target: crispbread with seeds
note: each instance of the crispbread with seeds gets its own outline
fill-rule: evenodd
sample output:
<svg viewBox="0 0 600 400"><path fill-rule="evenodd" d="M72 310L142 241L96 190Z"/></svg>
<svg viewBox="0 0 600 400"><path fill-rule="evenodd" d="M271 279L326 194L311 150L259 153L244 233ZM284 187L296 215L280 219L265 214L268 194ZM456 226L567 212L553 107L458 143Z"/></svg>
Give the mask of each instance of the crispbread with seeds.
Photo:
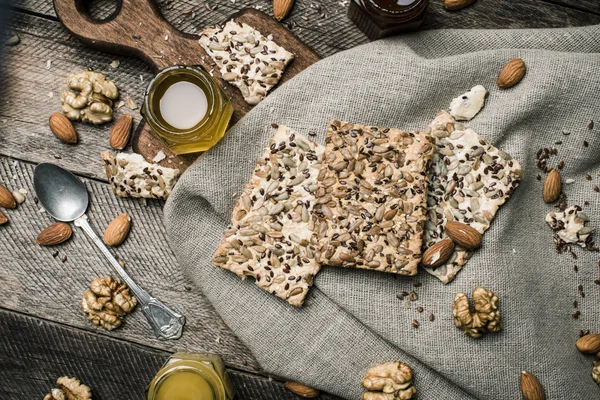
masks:
<svg viewBox="0 0 600 400"><path fill-rule="evenodd" d="M279 127L262 157L258 162L251 180L245 188L233 212L231 226L224 234L212 260L213 264L232 271L243 279L252 276L258 286L296 306L302 305L315 276L321 268L315 259L315 248L309 243L311 232L310 227L314 196L323 155L324 147L319 145L283 126Z"/></svg>
<svg viewBox="0 0 600 400"><path fill-rule="evenodd" d="M545 219L554 232L556 246L559 251L570 249L570 244L574 243L589 249L594 246L592 239L592 234L596 229L584 225L590 220L587 214L583 212L581 206L575 205L566 209L562 212L556 211L552 211L548 213Z"/></svg>
<svg viewBox="0 0 600 400"><path fill-rule="evenodd" d="M430 171L430 184L428 194L428 214L425 232L426 247L447 237L445 227L446 221L457 221L469 225L482 234L488 229L499 207L506 202L513 192L522 176L521 165L509 155L481 138L476 132L455 121L447 111L441 111L426 130L434 138L435 148ZM427 272L437 277L446 284L452 281L456 275L471 256L472 252L457 245L451 257L445 264L435 268L426 268Z"/></svg>
<svg viewBox="0 0 600 400"><path fill-rule="evenodd" d="M368 269L404 275L415 275L421 258L422 237L426 214L427 173L433 149L429 136L421 133L333 121L329 124L326 140L326 153L319 176L319 184L315 193L315 223L312 243L319 246L319 260L324 264Z"/></svg>
<svg viewBox="0 0 600 400"><path fill-rule="evenodd" d="M293 59L294 55L274 42L271 36L265 37L261 33L245 23L239 24L232 19L222 28L207 28L202 32L199 42L219 68L222 78L231 84L239 88L246 102L251 105L257 104L266 96L268 91L278 83L288 63Z"/></svg>
<svg viewBox="0 0 600 400"><path fill-rule="evenodd" d="M161 199L166 200L169 196L180 175L180 170L165 167L155 164L146 162L140 154L117 153L115 157L110 151L103 151L101 155L105 163L105 167L106 173L115 193L120 197L127 197L157 199Z"/></svg>

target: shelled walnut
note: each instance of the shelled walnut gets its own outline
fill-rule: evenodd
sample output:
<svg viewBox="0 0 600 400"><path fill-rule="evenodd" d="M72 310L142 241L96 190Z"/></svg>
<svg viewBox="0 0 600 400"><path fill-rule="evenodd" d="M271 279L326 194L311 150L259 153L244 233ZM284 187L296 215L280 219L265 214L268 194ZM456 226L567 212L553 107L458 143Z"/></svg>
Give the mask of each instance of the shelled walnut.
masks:
<svg viewBox="0 0 600 400"><path fill-rule="evenodd" d="M90 289L85 292L82 297L82 310L88 314L88 319L94 323L108 330L112 330L120 326L125 315L133 310L137 303L136 297L130 295L129 290L126 285L119 280L114 280L110 275L105 278L95 278L90 285Z"/></svg>
<svg viewBox="0 0 600 400"><path fill-rule="evenodd" d="M81 383L78 379L65 376L58 378L57 382L56 382L59 388L54 388L45 396L43 400L91 400L92 398L91 389L87 386Z"/></svg>
<svg viewBox="0 0 600 400"><path fill-rule="evenodd" d="M397 361L375 365L370 368L363 378L361 384L369 391L362 394L362 400L406 400L411 399L416 392L415 388L412 384L412 369L407 364Z"/></svg>
<svg viewBox="0 0 600 400"><path fill-rule="evenodd" d="M497 305L499 299L494 293L478 285L473 291L474 311L471 311L468 296L464 293L457 293L454 299L453 312L455 325L460 328L468 335L474 338L481 337L483 333L490 332L498 332L502 329L502 325L500 321L500 314Z"/></svg>
<svg viewBox="0 0 600 400"><path fill-rule="evenodd" d="M600 385L600 359L593 362L592 376L595 382L599 385ZM600 353L598 355L600 358Z"/></svg>
<svg viewBox="0 0 600 400"><path fill-rule="evenodd" d="M69 119L78 121L87 122L98 125L111 121L113 113L112 107L114 99L118 98L118 91L115 83L107 79L103 74L91 71L83 71L83 72L68 75L67 80L67 84L68 88L61 93L62 111Z"/></svg>

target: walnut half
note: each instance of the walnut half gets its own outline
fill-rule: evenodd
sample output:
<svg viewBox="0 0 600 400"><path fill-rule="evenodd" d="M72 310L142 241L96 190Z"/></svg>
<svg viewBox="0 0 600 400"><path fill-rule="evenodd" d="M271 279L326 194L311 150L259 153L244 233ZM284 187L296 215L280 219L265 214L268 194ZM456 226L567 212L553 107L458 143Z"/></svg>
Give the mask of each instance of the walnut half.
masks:
<svg viewBox="0 0 600 400"><path fill-rule="evenodd" d="M494 293L478 285L473 291L474 311L471 311L468 296L464 293L457 293L454 299L453 312L455 325L460 328L468 335L474 338L480 338L484 332L499 332L502 328L499 311L497 305L499 299Z"/></svg>
<svg viewBox="0 0 600 400"><path fill-rule="evenodd" d="M412 384L412 371L409 365L396 361L376 365L370 368L363 378L361 384L369 391L362 394L362 400L406 400L411 399L416 392L415 388Z"/></svg>
<svg viewBox="0 0 600 400"><path fill-rule="evenodd" d="M65 376L58 378L57 382L56 382L59 388L55 388L51 389L50 393L45 396L43 400L91 400L92 398L91 389L87 386L81 383L78 379Z"/></svg>
<svg viewBox="0 0 600 400"><path fill-rule="evenodd" d="M107 80L103 74L91 71L83 71L83 72L68 75L67 80L67 84L68 88L61 93L62 111L69 119L78 121L87 122L97 125L111 121L113 113L112 107L114 99L118 98L118 91L114 82Z"/></svg>
<svg viewBox="0 0 600 400"><path fill-rule="evenodd" d="M595 382L599 385L600 385L600 359L597 360L593 362L592 376ZM600 357L600 352L596 355L599 357Z"/></svg>
<svg viewBox="0 0 600 400"><path fill-rule="evenodd" d="M115 280L110 275L105 278L95 278L90 285L90 290L85 291L82 297L82 307L84 312L88 314L88 319L94 323L108 330L113 330L121 325L124 315L132 311L138 302L135 297L130 295L129 290L126 285L119 280Z"/></svg>

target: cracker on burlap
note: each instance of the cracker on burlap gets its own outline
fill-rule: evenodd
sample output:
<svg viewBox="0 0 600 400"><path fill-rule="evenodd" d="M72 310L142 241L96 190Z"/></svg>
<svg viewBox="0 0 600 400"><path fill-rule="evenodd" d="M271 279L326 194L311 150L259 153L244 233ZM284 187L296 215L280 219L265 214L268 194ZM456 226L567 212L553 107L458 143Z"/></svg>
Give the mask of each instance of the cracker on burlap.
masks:
<svg viewBox="0 0 600 400"><path fill-rule="evenodd" d="M323 155L324 147L283 126L279 127L263 155L258 161L254 173L234 209L230 228L224 234L212 260L213 264L232 271L243 279L252 276L258 286L296 306L302 305L315 276L320 269L320 265L315 259L316 248L309 243L311 232L311 213L314 203L313 199Z"/></svg>
<svg viewBox="0 0 600 400"><path fill-rule="evenodd" d="M425 232L425 247L446 238L445 225L447 221L455 221L467 224L483 234L488 229L500 206L506 202L513 192L522 176L521 165L509 155L483 139L474 131L455 121L447 111L441 111L426 130L434 138L435 146L430 173L430 184L428 192L428 213ZM471 256L472 252L457 245L452 256L445 264L435 268L424 268L431 274L437 277L446 284L452 281Z"/></svg>
<svg viewBox="0 0 600 400"><path fill-rule="evenodd" d="M403 275L415 275L421 258L422 238L426 215L427 173L433 148L429 135L417 132L406 132L396 129L361 125L337 121L331 121L328 127L326 141L326 153L318 179L319 183L315 193L316 201L313 213L316 218L312 243L319 248L318 258L323 264L375 270Z"/></svg>

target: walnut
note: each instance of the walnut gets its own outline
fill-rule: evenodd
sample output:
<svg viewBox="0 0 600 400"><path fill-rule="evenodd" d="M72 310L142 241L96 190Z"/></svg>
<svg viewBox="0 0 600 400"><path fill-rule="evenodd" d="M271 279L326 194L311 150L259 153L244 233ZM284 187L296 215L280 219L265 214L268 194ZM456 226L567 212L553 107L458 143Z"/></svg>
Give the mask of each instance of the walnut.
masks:
<svg viewBox="0 0 600 400"><path fill-rule="evenodd" d="M78 379L65 376L58 378L57 382L56 382L59 388L54 388L45 396L43 400L91 400L92 398L91 389L87 386L81 383Z"/></svg>
<svg viewBox="0 0 600 400"><path fill-rule="evenodd" d="M593 362L592 377L597 384L600 385L600 359ZM600 353L598 353L597 356L600 357Z"/></svg>
<svg viewBox="0 0 600 400"><path fill-rule="evenodd" d="M468 335L474 338L481 337L483 333L490 332L498 332L502 329L502 325L500 321L500 314L497 305L499 299L495 294L480 286L474 289L472 294L474 303L474 311L471 311L468 296L463 293L457 293L454 299L453 312L455 325L460 328Z"/></svg>
<svg viewBox="0 0 600 400"><path fill-rule="evenodd" d="M412 369L406 364L398 361L396 362L389 362L370 367L360 383L369 391L362 394L362 400L404 400L411 399L416 392L415 386L412 386Z"/></svg>
<svg viewBox="0 0 600 400"><path fill-rule="evenodd" d="M121 325L124 315L132 311L138 302L135 297L130 295L129 290L126 285L119 280L114 280L110 275L105 278L97 278L92 281L90 285L90 290L86 290L82 297L82 310L88 314L88 319L94 323L108 330L113 330Z"/></svg>
<svg viewBox="0 0 600 400"><path fill-rule="evenodd" d="M118 97L118 91L114 83L106 78L103 74L91 71L85 71L77 74L70 74L67 78L67 84L68 88L61 93L62 111L69 119L78 121L87 122L98 125L111 121L113 112L112 110L113 100Z"/></svg>

